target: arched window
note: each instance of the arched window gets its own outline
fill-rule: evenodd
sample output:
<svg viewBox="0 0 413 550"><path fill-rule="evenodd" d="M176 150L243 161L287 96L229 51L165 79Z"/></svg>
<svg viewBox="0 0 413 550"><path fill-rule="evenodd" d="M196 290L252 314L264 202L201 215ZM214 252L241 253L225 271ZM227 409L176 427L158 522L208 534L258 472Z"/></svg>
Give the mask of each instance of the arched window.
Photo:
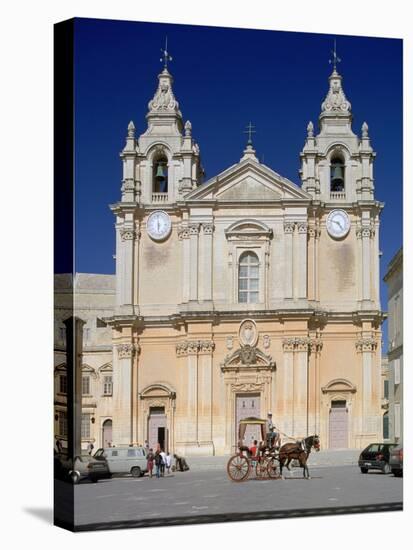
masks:
<svg viewBox="0 0 413 550"><path fill-rule="evenodd" d="M253 252L249 251L242 254L239 261L238 284L238 299L239 303L259 303L259 261L257 255Z"/></svg>
<svg viewBox="0 0 413 550"><path fill-rule="evenodd" d="M166 156L163 155L156 158L153 163L153 193L168 193L168 162Z"/></svg>
<svg viewBox="0 0 413 550"><path fill-rule="evenodd" d="M344 162L342 158L336 156L331 159L330 178L330 192L345 192L345 179Z"/></svg>

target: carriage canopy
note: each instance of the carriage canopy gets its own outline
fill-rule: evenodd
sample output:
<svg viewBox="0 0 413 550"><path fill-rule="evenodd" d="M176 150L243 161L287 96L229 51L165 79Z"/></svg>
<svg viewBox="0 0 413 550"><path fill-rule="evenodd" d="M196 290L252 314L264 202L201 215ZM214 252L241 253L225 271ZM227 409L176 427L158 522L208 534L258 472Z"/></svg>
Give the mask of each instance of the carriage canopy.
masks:
<svg viewBox="0 0 413 550"><path fill-rule="evenodd" d="M261 425L261 437L264 442L266 435L266 420L260 419L256 417L248 417L243 419L239 423L239 441L242 442L244 438L246 430L247 425Z"/></svg>

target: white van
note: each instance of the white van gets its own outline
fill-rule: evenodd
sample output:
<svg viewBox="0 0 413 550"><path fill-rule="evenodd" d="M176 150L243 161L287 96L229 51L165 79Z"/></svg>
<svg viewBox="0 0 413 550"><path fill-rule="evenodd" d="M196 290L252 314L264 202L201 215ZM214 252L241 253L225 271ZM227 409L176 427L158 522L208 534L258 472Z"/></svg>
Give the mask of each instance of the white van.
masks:
<svg viewBox="0 0 413 550"><path fill-rule="evenodd" d="M111 447L109 448L99 448L94 455L97 460L101 457L106 459L108 464L110 473L113 475L130 474L135 477L143 476L147 470L147 461L145 447Z"/></svg>

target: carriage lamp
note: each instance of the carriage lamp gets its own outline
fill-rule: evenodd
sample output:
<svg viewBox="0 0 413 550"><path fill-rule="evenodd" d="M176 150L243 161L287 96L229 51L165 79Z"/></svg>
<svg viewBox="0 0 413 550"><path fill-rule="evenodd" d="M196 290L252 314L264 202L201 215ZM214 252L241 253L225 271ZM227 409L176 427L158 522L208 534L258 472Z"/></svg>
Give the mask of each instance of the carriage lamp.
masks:
<svg viewBox="0 0 413 550"><path fill-rule="evenodd" d="M54 417L55 421L58 421L59 417L57 413L55 413Z"/></svg>
<svg viewBox="0 0 413 550"><path fill-rule="evenodd" d="M95 422L95 417L92 416L91 421L92 424L96 423Z"/></svg>

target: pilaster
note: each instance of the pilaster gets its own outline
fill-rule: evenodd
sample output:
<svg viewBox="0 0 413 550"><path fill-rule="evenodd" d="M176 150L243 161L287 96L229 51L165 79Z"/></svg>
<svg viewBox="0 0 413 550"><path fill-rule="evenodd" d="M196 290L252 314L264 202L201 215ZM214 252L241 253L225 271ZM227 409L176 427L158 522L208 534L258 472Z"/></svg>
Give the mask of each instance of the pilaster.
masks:
<svg viewBox="0 0 413 550"><path fill-rule="evenodd" d="M189 276L190 288L189 297L190 301L198 301L198 280L199 260L198 249L199 241L200 223L190 223L189 226L190 254L190 272Z"/></svg>
<svg viewBox="0 0 413 550"><path fill-rule="evenodd" d="M133 414L133 367L135 354L139 351L139 346L132 343L122 343L114 345L113 392L113 443L116 445L133 443L134 439L133 435L134 431Z"/></svg>
<svg viewBox="0 0 413 550"><path fill-rule="evenodd" d="M291 222L284 222L284 247L285 269L284 271L285 275L284 279L285 287L285 293L283 297L293 299L293 240L295 223Z"/></svg>

